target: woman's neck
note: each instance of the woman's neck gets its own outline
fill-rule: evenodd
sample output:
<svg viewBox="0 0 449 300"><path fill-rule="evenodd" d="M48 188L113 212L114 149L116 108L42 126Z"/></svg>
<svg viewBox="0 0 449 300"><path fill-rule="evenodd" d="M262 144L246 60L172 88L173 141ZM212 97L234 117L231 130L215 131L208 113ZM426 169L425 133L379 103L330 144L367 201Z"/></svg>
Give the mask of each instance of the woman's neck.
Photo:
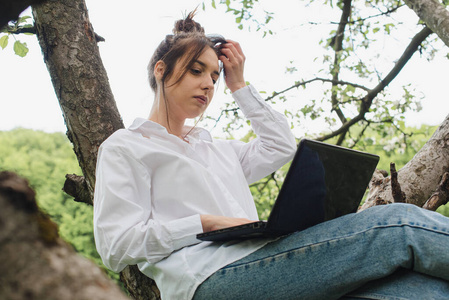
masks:
<svg viewBox="0 0 449 300"><path fill-rule="evenodd" d="M148 119L152 121L161 125L167 129L167 132L180 138L184 140L184 138L185 138L183 134L185 122L185 120L179 120L175 118L172 118L170 115L166 113L165 109L161 109L157 107L153 106Z"/></svg>

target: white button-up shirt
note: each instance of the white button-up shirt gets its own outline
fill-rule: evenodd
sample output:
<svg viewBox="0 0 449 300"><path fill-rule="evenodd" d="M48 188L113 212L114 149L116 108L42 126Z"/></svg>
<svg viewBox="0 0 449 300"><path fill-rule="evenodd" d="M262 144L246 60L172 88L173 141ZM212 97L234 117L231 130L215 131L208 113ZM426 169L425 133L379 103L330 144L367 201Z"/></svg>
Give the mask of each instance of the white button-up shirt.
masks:
<svg viewBox="0 0 449 300"><path fill-rule="evenodd" d="M120 271L127 265L137 264L142 272L156 281L163 299L189 299L193 297L196 287L209 276L226 265L246 256L270 241L266 239L251 239L246 241L218 242L199 242L195 235L202 232L201 214L219 215L257 220L258 216L248 185L270 174L292 159L296 145L288 123L283 115L272 110L263 100L251 85L232 93L234 98L245 115L250 121L257 138L248 143L235 140L213 140L208 132L197 127L188 134L188 143L169 133L163 126L145 119L136 119L129 129L118 130L101 145L98 156L94 205L94 232L97 249L105 265L116 272Z"/></svg>

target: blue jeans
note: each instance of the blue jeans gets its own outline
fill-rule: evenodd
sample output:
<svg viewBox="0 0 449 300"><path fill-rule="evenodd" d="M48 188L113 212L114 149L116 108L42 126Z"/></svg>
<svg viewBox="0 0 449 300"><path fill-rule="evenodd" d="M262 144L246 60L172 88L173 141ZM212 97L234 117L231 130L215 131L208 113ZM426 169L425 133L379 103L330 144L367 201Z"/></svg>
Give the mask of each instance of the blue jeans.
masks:
<svg viewBox="0 0 449 300"><path fill-rule="evenodd" d="M427 211L410 204L392 204L370 208L360 213L347 215L315 226L306 230L289 235L269 244L255 252L219 270L200 285L195 294L194 299L302 299L449 299L449 219L437 213Z"/></svg>

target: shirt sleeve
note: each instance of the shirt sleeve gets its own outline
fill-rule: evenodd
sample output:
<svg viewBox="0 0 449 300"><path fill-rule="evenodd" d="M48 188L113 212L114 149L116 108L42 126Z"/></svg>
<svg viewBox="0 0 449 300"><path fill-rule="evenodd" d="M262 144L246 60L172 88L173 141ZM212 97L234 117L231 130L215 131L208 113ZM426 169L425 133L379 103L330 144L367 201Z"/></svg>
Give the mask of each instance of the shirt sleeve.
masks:
<svg viewBox="0 0 449 300"><path fill-rule="evenodd" d="M257 181L280 168L292 159L297 147L295 139L285 116L275 111L268 105L265 102L257 91L253 86L249 85L234 92L233 97L246 117L250 121L257 138L248 143L233 141L232 145L238 156L248 183L252 183Z"/></svg>
<svg viewBox="0 0 449 300"><path fill-rule="evenodd" d="M121 271L124 267L146 261L153 263L158 262L180 248L197 243L196 234L203 231L199 214L165 222L159 222L151 219L151 183L149 171L138 161L126 154L116 150L100 147L97 163L96 182L94 201L94 233L97 250L107 268L117 272Z"/></svg>

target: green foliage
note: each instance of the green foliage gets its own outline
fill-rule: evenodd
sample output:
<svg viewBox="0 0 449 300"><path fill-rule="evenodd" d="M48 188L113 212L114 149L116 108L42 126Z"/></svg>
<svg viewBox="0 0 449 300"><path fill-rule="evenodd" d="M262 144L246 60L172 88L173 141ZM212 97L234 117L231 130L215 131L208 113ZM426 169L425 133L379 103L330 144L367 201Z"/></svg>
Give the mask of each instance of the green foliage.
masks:
<svg viewBox="0 0 449 300"><path fill-rule="evenodd" d="M352 1L346 22L335 21L338 14L345 16L344 1L320 1L308 0L304 5L304 9L319 8L327 13L314 15L312 22L304 19L303 29L307 26L313 30L312 24L330 27L329 33L321 38L320 44L323 48L323 53L313 61L319 65L315 78L305 79L296 78L279 92L265 90L271 103L276 103L279 99L285 106L286 115L293 127L300 127L305 123L311 121L327 125L326 139L336 135L335 131L352 119L360 120L339 136L343 139L350 137L352 143L362 141L366 128L370 127L381 136L400 134L404 123L404 115L411 111L419 112L422 108L418 94L412 85L395 86L395 81L385 81L396 62L405 50L409 41L423 27L409 28L416 31L404 40L404 12L411 10L399 0ZM267 31L267 24L277 16L273 13L263 15L254 13L264 11L264 0L211 0L214 8L225 7L228 13L235 15L237 26L241 29L250 21L257 24L264 24L263 29ZM426 39L418 49L422 56L431 60L437 50L434 46L434 39ZM224 129L227 133L232 129L240 128L245 125L243 118L231 117ZM299 87L306 89L314 94L310 99L299 104L297 100ZM291 62L286 68L286 80L303 68ZM393 49L388 46L398 41L402 40L402 45ZM232 110L234 117L239 114L238 110ZM323 84L314 84L319 81ZM375 86L381 87L378 91Z"/></svg>
<svg viewBox="0 0 449 300"><path fill-rule="evenodd" d="M17 40L16 40L13 47L15 54L21 57L25 57L29 50L26 43L23 43Z"/></svg>
<svg viewBox="0 0 449 300"><path fill-rule="evenodd" d="M0 170L12 171L29 180L31 186L36 192L38 204L58 225L61 237L71 244L77 252L90 259L102 266L101 260L95 248L93 233L93 208L85 204L74 202L72 198L66 194L62 190L66 174L81 174L79 166L71 145L66 136L61 133L48 133L24 129L15 129L10 131L0 131ZM109 272L110 276L117 279L119 275Z"/></svg>
<svg viewBox="0 0 449 300"><path fill-rule="evenodd" d="M436 210L436 211L448 217L449 217L449 204L445 204L447 205L441 206Z"/></svg>
<svg viewBox="0 0 449 300"><path fill-rule="evenodd" d="M1 37L0 40L0 47L3 49L1 50L5 49L8 44L9 38L9 36L7 35L5 35Z"/></svg>
<svg viewBox="0 0 449 300"><path fill-rule="evenodd" d="M436 126L423 125L418 128L404 126L398 131L392 128L382 128L381 130L377 130L376 126L367 129L363 138L358 141L356 144L350 136L345 142L344 146L367 152L374 153L380 156L380 160L377 168L389 172L390 168L390 163L395 163L397 171L401 168L414 157L414 156L430 138L438 127ZM363 129L359 127L358 130L360 131Z"/></svg>
<svg viewBox="0 0 449 300"><path fill-rule="evenodd" d="M258 214L260 219L265 220L267 219L270 213L272 207L278 194L286 175L290 164L287 164L281 168L277 171L271 174L265 178L254 184L250 185L250 190L254 197Z"/></svg>
<svg viewBox="0 0 449 300"><path fill-rule="evenodd" d="M10 37L14 38L15 41L13 45L13 50L15 54L21 57L25 57L29 50L26 43L20 41L15 38L15 35L21 33L32 34L32 30L33 26L30 22L32 17L28 16L22 16L24 17L19 17L17 21L11 22L0 31L0 35L3 34L0 38L0 47L4 50L8 46Z"/></svg>
<svg viewBox="0 0 449 300"><path fill-rule="evenodd" d="M263 33L264 38L267 34L271 35L274 33L267 26L269 22L273 19L273 13L265 10L259 5L259 0L219 0L219 4L225 6L227 10L226 12L230 13L234 15L236 24L238 24L238 28L242 30L245 29L252 30L255 25L255 30ZM216 0L211 0L211 4L212 8L217 9ZM202 9L206 10L205 2L203 2Z"/></svg>

